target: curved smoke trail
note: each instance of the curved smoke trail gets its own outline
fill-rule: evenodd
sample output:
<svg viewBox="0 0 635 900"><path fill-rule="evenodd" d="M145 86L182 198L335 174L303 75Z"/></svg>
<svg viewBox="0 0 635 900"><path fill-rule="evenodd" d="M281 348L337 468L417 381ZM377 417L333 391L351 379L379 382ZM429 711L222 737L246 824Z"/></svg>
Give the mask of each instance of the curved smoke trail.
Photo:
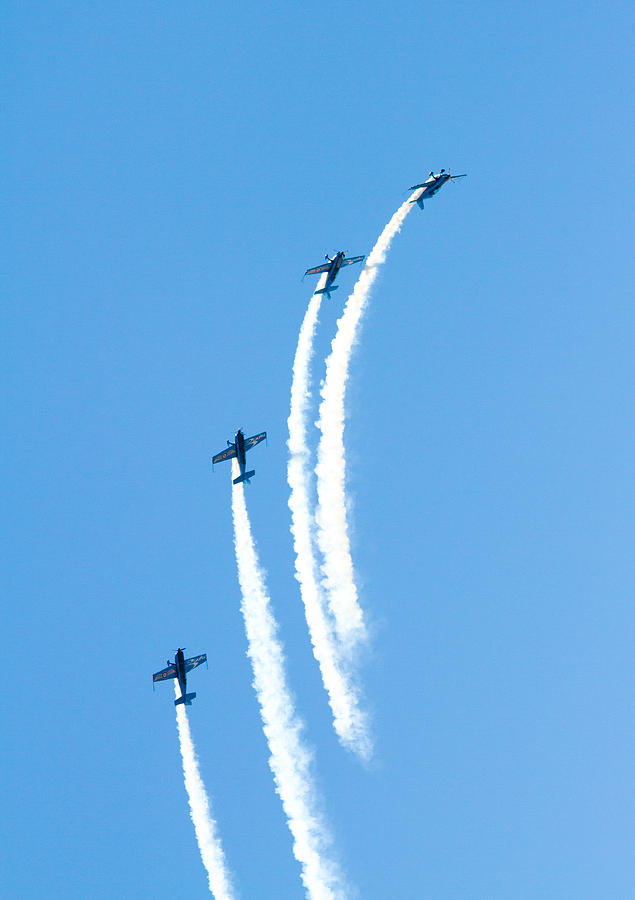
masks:
<svg viewBox="0 0 635 900"><path fill-rule="evenodd" d="M301 875L308 897L312 900L335 900L346 896L338 866L327 857L332 840L318 810L311 770L312 757L302 738L303 724L296 714L286 679L283 650L277 635L277 628L253 540L245 502L243 484L232 485L232 502L235 548L242 599L241 607L245 623L248 643L248 652L254 675L254 684L260 707L263 727L270 751L269 763L293 839L293 852L301 867ZM233 462L233 478L238 474L238 466Z"/></svg>
<svg viewBox="0 0 635 900"><path fill-rule="evenodd" d="M307 443L307 415L310 398L309 371L313 353L313 340L323 294L314 293L310 301L301 326L294 360L290 402L287 479L290 489L289 505L292 520L291 527L296 557L295 576L299 583L314 654L319 666L333 716L335 730L342 744L367 761L372 755L372 747L366 715L360 708L358 694L351 675L338 658L338 649L316 575L316 565L313 550L312 519L309 492L309 449ZM323 288L326 278L323 274L315 290Z"/></svg>
<svg viewBox="0 0 635 900"><path fill-rule="evenodd" d="M357 335L358 326L367 304L370 290L385 259L393 238L399 231L411 207L414 194L403 203L385 227L368 257L360 276L337 324L337 332L331 344L331 352L326 361L326 375L321 390L321 400L317 425L321 433L318 449L318 461L316 465L318 505L316 516L318 545L323 556L323 584L327 592L329 607L334 618L335 630L343 652L350 658L356 646L367 640L367 629L358 599L350 548L346 511L344 431L345 417L345 394L351 354Z"/></svg>
<svg viewBox="0 0 635 900"><path fill-rule="evenodd" d="M191 819L194 825L197 842L203 863L207 872L210 891L216 900L233 900L234 894L226 864L225 857L217 832L216 824L210 812L209 800L200 773L197 758L184 705L178 705L176 709L176 714L185 785L189 802ZM181 696L180 685L175 681L175 692L177 699Z"/></svg>

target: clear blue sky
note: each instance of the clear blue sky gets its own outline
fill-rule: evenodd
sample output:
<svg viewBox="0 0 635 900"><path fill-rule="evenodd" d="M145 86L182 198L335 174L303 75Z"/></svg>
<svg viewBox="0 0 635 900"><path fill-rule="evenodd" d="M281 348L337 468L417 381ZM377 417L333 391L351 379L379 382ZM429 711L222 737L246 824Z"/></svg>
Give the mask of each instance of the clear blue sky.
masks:
<svg viewBox="0 0 635 900"><path fill-rule="evenodd" d="M212 474L209 459L237 428L269 431L269 446L256 449L248 503L288 656L289 675L316 759L317 776L344 870L362 898L621 898L635 895L633 769L633 443L632 12L631 3L254 3L9 2L4 5L5 211L4 548L3 898L206 897L206 881L185 804L171 690L151 691L151 675L178 646L209 655L210 669L197 672L191 725L225 849L243 900L303 897L280 804L274 792L248 664L232 545L228 466ZM375 639L362 676L377 738L377 763L366 772L335 741L293 574L285 448L292 357L311 287L299 277L328 251L367 252L409 186L441 166L470 175L409 216L376 286L352 369L347 440L355 564ZM316 376L353 277L350 269L320 318Z"/></svg>

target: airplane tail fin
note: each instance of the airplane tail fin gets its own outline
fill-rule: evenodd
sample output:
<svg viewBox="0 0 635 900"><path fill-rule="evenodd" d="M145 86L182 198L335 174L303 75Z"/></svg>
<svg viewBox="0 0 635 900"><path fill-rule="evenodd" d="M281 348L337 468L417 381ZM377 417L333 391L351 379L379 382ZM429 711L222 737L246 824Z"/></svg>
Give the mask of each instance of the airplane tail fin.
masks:
<svg viewBox="0 0 635 900"><path fill-rule="evenodd" d="M249 479L255 475L255 470L250 470L252 471L247 472L243 475L239 475L237 478L233 479L233 483L237 484L245 482L249 483Z"/></svg>
<svg viewBox="0 0 635 900"><path fill-rule="evenodd" d="M422 199L421 199L416 200L416 201L420 209L424 209L424 204Z"/></svg>
<svg viewBox="0 0 635 900"><path fill-rule="evenodd" d="M197 696L195 691L191 693L187 693L183 696L174 701L175 706L182 704L190 706L193 699Z"/></svg>
<svg viewBox="0 0 635 900"><path fill-rule="evenodd" d="M332 292L337 289L338 289L339 285L331 285L328 289L326 288L320 289L315 291L314 293L317 294L322 294L326 293L328 298L330 299L331 292Z"/></svg>

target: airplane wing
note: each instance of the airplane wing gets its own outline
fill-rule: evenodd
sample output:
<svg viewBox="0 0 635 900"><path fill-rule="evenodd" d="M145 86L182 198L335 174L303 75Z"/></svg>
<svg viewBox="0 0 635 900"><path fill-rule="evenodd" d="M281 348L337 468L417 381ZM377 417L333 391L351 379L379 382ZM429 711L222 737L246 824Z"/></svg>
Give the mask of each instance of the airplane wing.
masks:
<svg viewBox="0 0 635 900"><path fill-rule="evenodd" d="M254 447L259 443L266 439L267 433L263 432L253 436L245 440L245 451Z"/></svg>
<svg viewBox="0 0 635 900"><path fill-rule="evenodd" d="M197 656L184 661L185 669L186 673L190 671L206 661L207 663L207 656L205 653Z"/></svg>
<svg viewBox="0 0 635 900"><path fill-rule="evenodd" d="M345 258L341 264L341 266L345 266L359 262L365 259L365 256L360 256L348 258Z"/></svg>
<svg viewBox="0 0 635 900"><path fill-rule="evenodd" d="M319 274L326 272L328 272L331 267L332 263L329 262L313 268L311 268L306 270L304 275Z"/></svg>
<svg viewBox="0 0 635 900"><path fill-rule="evenodd" d="M172 665L158 672L153 674L153 682L159 682L163 681L167 679L175 678L177 674L175 665Z"/></svg>
<svg viewBox="0 0 635 900"><path fill-rule="evenodd" d="M236 456L236 450L235 446L231 446L212 457L212 463L214 464L218 462L227 460L232 458Z"/></svg>

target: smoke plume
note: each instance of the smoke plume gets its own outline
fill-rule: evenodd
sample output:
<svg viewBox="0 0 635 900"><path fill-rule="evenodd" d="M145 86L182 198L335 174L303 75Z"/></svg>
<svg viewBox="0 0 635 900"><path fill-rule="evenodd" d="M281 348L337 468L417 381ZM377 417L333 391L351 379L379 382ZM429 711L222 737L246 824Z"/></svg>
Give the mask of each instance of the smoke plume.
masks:
<svg viewBox="0 0 635 900"><path fill-rule="evenodd" d="M283 649L277 635L277 626L252 537L245 501L243 484L232 485L232 503L235 549L242 600L241 607L245 623L248 645L248 655L251 661L254 677L253 681L260 707L263 726L270 753L269 763L293 839L293 852L301 867L301 876L309 900L343 900L345 893L338 866L330 856L332 839L318 806L312 774L312 756L305 743L303 735L304 725L296 714L286 678ZM238 465L233 461L233 477L238 474Z"/></svg>

